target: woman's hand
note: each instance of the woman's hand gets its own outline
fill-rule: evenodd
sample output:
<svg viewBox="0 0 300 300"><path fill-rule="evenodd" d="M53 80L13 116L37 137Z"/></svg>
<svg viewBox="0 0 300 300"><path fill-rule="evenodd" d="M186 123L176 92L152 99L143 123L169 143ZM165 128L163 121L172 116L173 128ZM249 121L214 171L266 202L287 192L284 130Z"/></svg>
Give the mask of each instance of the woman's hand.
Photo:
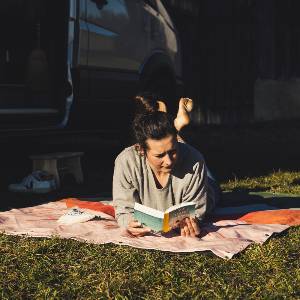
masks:
<svg viewBox="0 0 300 300"><path fill-rule="evenodd" d="M199 235L200 233L200 228L197 222L194 218L186 218L181 222L179 227L181 236L188 237L195 237Z"/></svg>
<svg viewBox="0 0 300 300"><path fill-rule="evenodd" d="M146 234L151 232L151 229L147 227L142 227L142 224L139 222L135 220L131 220L133 221L130 221L127 227L127 231L132 235L136 237L141 237L146 235Z"/></svg>

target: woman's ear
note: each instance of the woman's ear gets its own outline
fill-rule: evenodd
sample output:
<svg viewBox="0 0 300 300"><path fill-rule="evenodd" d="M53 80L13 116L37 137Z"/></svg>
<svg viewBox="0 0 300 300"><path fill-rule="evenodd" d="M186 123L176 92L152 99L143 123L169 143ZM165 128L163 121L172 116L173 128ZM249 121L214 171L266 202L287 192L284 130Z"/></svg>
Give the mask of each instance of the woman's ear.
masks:
<svg viewBox="0 0 300 300"><path fill-rule="evenodd" d="M135 149L138 153L140 156L144 156L145 155L145 151L144 150L141 146L140 144L135 144Z"/></svg>

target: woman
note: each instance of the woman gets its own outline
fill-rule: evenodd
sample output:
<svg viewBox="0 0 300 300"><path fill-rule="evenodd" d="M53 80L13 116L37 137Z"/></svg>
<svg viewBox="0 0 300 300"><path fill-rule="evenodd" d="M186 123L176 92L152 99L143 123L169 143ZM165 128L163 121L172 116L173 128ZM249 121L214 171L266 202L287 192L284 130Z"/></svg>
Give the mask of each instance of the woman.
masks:
<svg viewBox="0 0 300 300"><path fill-rule="evenodd" d="M196 219L186 218L180 225L180 235L185 236L196 236L200 234L200 222L206 214L212 211L218 199L218 187L214 180L210 178L204 159L201 153L189 145L184 143L180 137L180 130L189 123L189 113L192 108L192 99L182 98L179 103L177 118L173 121L167 113L164 103L149 97L137 97L138 111L133 123L133 128L136 144L123 150L116 159L113 180L113 201L116 211L116 217L119 225L126 228L133 236L142 236L150 232L149 228L142 227L140 223L133 219L134 203L137 202L155 209L163 211L169 207L182 202L192 201L196 203Z"/></svg>

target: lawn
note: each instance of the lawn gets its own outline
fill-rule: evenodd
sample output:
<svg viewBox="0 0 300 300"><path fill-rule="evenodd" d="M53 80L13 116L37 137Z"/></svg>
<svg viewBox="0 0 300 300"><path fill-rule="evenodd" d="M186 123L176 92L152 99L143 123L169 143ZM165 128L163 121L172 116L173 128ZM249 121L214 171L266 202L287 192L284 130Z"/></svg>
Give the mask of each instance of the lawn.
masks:
<svg viewBox="0 0 300 300"><path fill-rule="evenodd" d="M151 299L291 299L300 299L300 226L289 229L283 233L271 238L263 245L252 245L230 260L223 260L209 253L175 254L156 251L136 249L124 246L108 245L93 245L70 240L17 237L0 235L0 295L1 299ZM300 194L300 172L273 172L265 176L240 179L236 178L222 183L223 190L266 191Z"/></svg>

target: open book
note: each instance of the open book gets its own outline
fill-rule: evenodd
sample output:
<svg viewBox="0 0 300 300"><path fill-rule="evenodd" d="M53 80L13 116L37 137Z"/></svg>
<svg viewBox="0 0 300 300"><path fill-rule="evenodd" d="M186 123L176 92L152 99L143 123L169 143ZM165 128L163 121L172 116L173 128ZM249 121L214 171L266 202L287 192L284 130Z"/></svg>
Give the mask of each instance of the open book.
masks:
<svg viewBox="0 0 300 300"><path fill-rule="evenodd" d="M191 218L195 217L195 203L191 202L183 202L183 203L173 206L169 208L163 212L140 204L135 202L134 211L134 219L138 220L142 224L147 227L148 227L157 232L167 232L174 228L178 226L179 222L187 217L191 217Z"/></svg>

